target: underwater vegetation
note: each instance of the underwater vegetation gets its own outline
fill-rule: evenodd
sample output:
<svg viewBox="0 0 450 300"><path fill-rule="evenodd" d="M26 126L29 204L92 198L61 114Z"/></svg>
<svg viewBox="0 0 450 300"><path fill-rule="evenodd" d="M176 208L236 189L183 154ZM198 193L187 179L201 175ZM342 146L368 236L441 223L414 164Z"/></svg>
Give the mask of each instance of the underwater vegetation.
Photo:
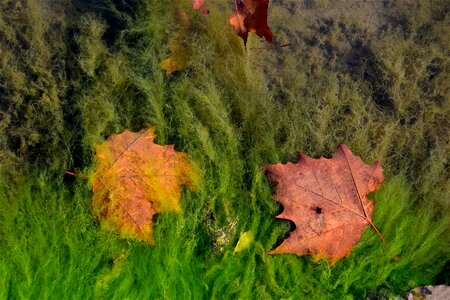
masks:
<svg viewBox="0 0 450 300"><path fill-rule="evenodd" d="M0 4L0 299L68 298L193 299L203 298L322 299L387 299L419 285L449 283L450 157L449 1L270 0L268 20L273 36L272 45L250 33L246 46L228 22L231 1L207 1L209 15L192 9L192 1L94 0L7 0ZM368 226L348 257L331 266L325 261L292 254L269 255L294 228L290 221L275 218L284 208L273 199L274 190L264 172L264 165L296 161L297 151L312 157L329 157L339 144L345 143L368 164L381 160L386 181L368 197L376 203L371 219L385 239L385 244ZM159 213L153 220L155 246L123 238L101 229L91 210L92 188L87 178L95 171L94 147L126 129L136 131L154 126L158 145L174 144L177 151L184 152L203 173L201 183L196 191L183 190L179 213ZM186 67L168 76L159 65L171 55L170 40L176 41L184 50ZM183 10L190 25L186 28L178 11ZM63 175L65 170L86 176Z"/></svg>

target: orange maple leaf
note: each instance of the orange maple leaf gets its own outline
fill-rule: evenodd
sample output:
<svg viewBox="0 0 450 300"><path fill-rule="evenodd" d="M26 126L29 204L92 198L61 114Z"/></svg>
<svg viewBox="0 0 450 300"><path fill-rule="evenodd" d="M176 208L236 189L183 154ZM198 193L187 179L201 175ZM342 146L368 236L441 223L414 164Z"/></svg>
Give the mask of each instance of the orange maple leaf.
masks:
<svg viewBox="0 0 450 300"><path fill-rule="evenodd" d="M249 32L253 32L260 37L264 37L267 41L272 42L273 36L267 22L269 0L234 0L235 12L229 16L229 22L234 28L237 34L243 39L245 44L247 41Z"/></svg>
<svg viewBox="0 0 450 300"><path fill-rule="evenodd" d="M200 175L196 167L189 162L186 154L175 151L173 145L162 146L154 143L154 129L147 129L136 133L126 130L122 133L110 136L106 141L96 147L96 154L97 166L92 179L93 192L92 205L93 212L100 220L103 227L109 230L118 231L122 237L139 239L152 244L152 219L155 214L162 212L179 211L179 200L181 196L181 185L187 185L190 189L194 189L198 186Z"/></svg>
<svg viewBox="0 0 450 300"><path fill-rule="evenodd" d="M275 200L279 202L284 206L284 211L276 218L290 219L295 223L296 229L285 239L281 245L268 253L294 253L298 255L311 254L315 259L328 258L332 264L339 259L348 255L353 247L361 237L364 227L369 224L383 238L372 222L371 217L375 203L367 198L367 194L377 189L384 179L381 163L377 162L372 165L367 165L345 145L340 145L331 159L321 158L315 160L300 153L298 163L293 163L270 165L265 168L268 176L275 185Z"/></svg>

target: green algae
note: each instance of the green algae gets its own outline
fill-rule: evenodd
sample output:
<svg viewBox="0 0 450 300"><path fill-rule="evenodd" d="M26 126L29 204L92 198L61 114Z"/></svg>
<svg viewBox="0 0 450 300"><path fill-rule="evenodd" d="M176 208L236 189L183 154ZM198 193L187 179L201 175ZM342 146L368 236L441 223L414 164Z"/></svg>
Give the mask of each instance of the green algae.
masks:
<svg viewBox="0 0 450 300"><path fill-rule="evenodd" d="M1 225L0 297L7 298L262 298L313 299L381 297L403 293L414 286L433 283L450 257L448 252L449 196L449 135L448 56L446 48L448 2L387 1L379 14L367 16L367 7L349 9L347 2L303 1L271 1L270 24L277 39L272 47L251 36L246 49L226 21L227 1L210 4L210 16L204 17L191 10L189 1L175 1L176 5L188 13L191 35L178 36L190 49L189 68L170 77L157 67L170 54L164 46L172 35L176 36L180 25L172 5L155 1L73 1L54 6L52 1L3 2L0 29L2 60L0 71L0 123ZM314 263L307 257L265 254L290 232L290 222L273 218L281 208L272 198L273 192L262 170L264 164L293 160L297 150L313 156L330 155L339 143L346 143L367 162L382 160L388 181L372 197L377 202L373 220L387 240L385 244L368 228L350 256L330 268L325 262ZM93 146L112 133L156 126L159 144L175 143L176 149L187 152L205 173L202 186L196 193L184 192L181 214L161 214L156 218L155 247L121 240L100 232L90 214L90 187L82 177L74 181L62 175L65 169L88 172L92 164ZM241 233L252 231L255 238L246 250L233 254Z"/></svg>

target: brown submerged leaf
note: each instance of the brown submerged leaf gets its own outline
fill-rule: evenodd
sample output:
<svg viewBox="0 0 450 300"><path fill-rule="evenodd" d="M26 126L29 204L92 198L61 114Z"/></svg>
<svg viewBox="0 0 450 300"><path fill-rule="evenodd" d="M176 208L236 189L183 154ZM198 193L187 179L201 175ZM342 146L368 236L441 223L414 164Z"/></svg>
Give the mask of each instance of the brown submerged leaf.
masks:
<svg viewBox="0 0 450 300"><path fill-rule="evenodd" d="M372 212L374 208L374 202L367 198L367 194L377 189L384 179L381 163L377 162L372 165L367 165L345 145L340 145L331 159L321 158L315 160L300 153L298 163L293 163L270 165L265 168L268 176L275 185L275 200L279 202L284 206L284 210L277 218L289 219L295 223L296 229L285 239L281 245L268 253L293 253L299 255L311 254L315 259L328 258L331 264L350 253L353 247L359 240L366 225L371 225L376 232L381 236L371 219Z"/></svg>
<svg viewBox="0 0 450 300"><path fill-rule="evenodd" d="M172 74L176 72L184 69L188 66L189 58L189 54L187 49L184 45L177 43L174 39L170 39L168 44L168 48L171 52L171 56L160 63L159 67L166 72L167 75Z"/></svg>
<svg viewBox="0 0 450 300"><path fill-rule="evenodd" d="M170 36L168 43L168 50L170 51L171 55L159 64L160 69L164 70L167 75L173 74L176 72L184 70L190 64L191 49L190 45L183 41L185 37L189 36L191 33L191 25L188 16L185 12L181 10L176 7L175 12L175 18L180 26L177 32Z"/></svg>
<svg viewBox="0 0 450 300"><path fill-rule="evenodd" d="M195 189L198 185L200 176L198 171L189 161L186 154L175 151L173 145L162 146L154 143L154 129L147 129L136 133L126 130L122 133L110 136L108 140L96 147L97 167L92 179L93 192L92 207L94 213L100 220L104 228L118 232L122 237L139 239L152 244L152 218L156 213L180 210L179 203L181 195L181 186L186 185L191 189Z"/></svg>

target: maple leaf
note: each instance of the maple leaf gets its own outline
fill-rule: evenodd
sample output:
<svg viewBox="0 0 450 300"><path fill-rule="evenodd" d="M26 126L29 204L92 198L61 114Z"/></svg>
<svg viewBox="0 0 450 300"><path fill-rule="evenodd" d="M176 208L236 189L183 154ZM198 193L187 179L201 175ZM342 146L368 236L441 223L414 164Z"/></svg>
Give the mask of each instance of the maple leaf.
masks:
<svg viewBox="0 0 450 300"><path fill-rule="evenodd" d="M181 195L181 186L186 185L193 190L198 186L200 175L196 167L189 162L186 154L175 151L173 145L162 146L154 143L154 129L147 129L136 133L126 130L122 133L110 136L106 141L96 147L96 155L97 165L92 180L93 191L92 206L93 212L100 220L104 228L118 232L122 237L140 239L153 245L152 232L152 217L159 212L180 211L179 202Z"/></svg>
<svg viewBox="0 0 450 300"><path fill-rule="evenodd" d="M235 12L229 16L229 22L234 28L237 34L243 39L245 44L247 41L249 32L253 32L260 37L264 37L267 41L272 42L273 36L267 22L269 0L234 0Z"/></svg>
<svg viewBox="0 0 450 300"><path fill-rule="evenodd" d="M340 145L330 160L325 158L313 159L299 153L299 163L293 163L270 165L266 167L266 173L275 186L275 200L279 202L284 206L284 211L276 218L290 219L295 223L296 229L285 239L281 245L268 253L294 253L298 255L311 254L315 259L328 258L332 264L339 259L348 255L361 236L364 228L368 223L383 238L372 222L371 217L375 203L367 198L367 194L376 190L384 179L381 163L378 161L372 165L367 165L345 145Z"/></svg>

